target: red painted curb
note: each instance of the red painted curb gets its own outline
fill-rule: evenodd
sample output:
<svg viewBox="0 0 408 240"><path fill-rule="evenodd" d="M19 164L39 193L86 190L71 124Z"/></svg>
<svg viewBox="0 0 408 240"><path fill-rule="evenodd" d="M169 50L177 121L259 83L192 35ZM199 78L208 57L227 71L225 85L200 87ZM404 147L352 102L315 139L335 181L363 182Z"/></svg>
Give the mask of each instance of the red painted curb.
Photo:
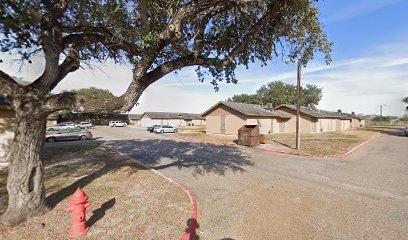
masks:
<svg viewBox="0 0 408 240"><path fill-rule="evenodd" d="M338 158L350 156L352 154L363 146L377 137L381 135L382 134L377 134L345 153L336 155L321 155L301 154L288 152L284 151L268 149L260 147L254 147L253 149L271 153L289 155L303 157L327 158ZM218 145L224 145L230 147L236 147L236 145L234 145L222 142L209 140L205 140L196 138L186 137L180 135L176 135L175 138L191 141L196 141L215 144Z"/></svg>
<svg viewBox="0 0 408 240"><path fill-rule="evenodd" d="M194 240L196 235L196 231L198 227L198 211L197 202L195 197L193 193L184 185L176 181L171 178L166 176L158 171L149 167L137 160L133 158L128 155L121 152L117 150L113 149L106 145L103 145L118 153L123 156L125 156L131 159L137 163L138 164L152 171L158 175L175 184L182 188L184 191L189 197L192 207L191 211L190 218L187 223L189 227L185 229L185 230L180 238L180 240Z"/></svg>
<svg viewBox="0 0 408 240"><path fill-rule="evenodd" d="M180 239L183 240L191 240L195 239L196 234L196 230L198 227L198 223L197 218L198 220L197 204L196 200L193 194L187 187L180 183L173 180L178 185L183 188L183 189L188 195L192 204L191 215L188 224L189 227L185 229L185 230Z"/></svg>

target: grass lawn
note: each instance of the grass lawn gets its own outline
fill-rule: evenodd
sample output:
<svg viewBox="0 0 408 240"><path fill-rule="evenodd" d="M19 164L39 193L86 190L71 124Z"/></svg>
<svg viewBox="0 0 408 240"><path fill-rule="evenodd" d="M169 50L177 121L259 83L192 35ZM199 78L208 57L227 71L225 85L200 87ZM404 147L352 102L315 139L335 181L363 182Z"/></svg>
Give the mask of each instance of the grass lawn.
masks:
<svg viewBox="0 0 408 240"><path fill-rule="evenodd" d="M203 132L198 132L200 133L182 133L179 135L186 137L196 138L206 140L216 141L226 143L232 142L237 140L237 136L219 135L211 134L207 134Z"/></svg>
<svg viewBox="0 0 408 240"><path fill-rule="evenodd" d="M271 134L267 136L268 140L271 145L281 147L283 146L287 148L286 151L294 153L302 154L319 155L332 155L345 153L360 144L374 136L377 133L375 132L363 130L355 130L353 131L333 132L317 134L301 134L301 150L296 150L296 137L294 133L290 134Z"/></svg>
<svg viewBox="0 0 408 240"><path fill-rule="evenodd" d="M89 197L92 205L87 211L87 223L91 228L84 239L178 239L186 227L186 223L190 216L191 204L189 199L182 189L150 171L138 166L132 161L100 145L94 141L90 141L85 144L81 142L69 142L46 144L44 154L45 176L45 185L47 193L47 200L52 210L46 214L35 218L16 226L11 227L0 225L0 239L67 239L70 228L71 218L70 213L65 211L68 205L68 200L77 187L81 187ZM0 212L5 211L7 202L6 181L6 171L2 170L0 174Z"/></svg>
<svg viewBox="0 0 408 240"><path fill-rule="evenodd" d="M204 133L205 131L205 126L199 125L197 126L185 126L177 127L177 129L179 132L186 133Z"/></svg>
<svg viewBox="0 0 408 240"><path fill-rule="evenodd" d="M301 150L299 151L295 149L295 133L285 134L271 134L267 135L268 143L268 148L301 154L319 155L332 155L345 153L347 152L356 146L369 139L379 132L384 133L396 128L383 127L379 128L362 128L350 131L334 132L315 134L301 134ZM237 136L218 135L201 133L182 133L181 136L196 138L206 140L211 140L226 143L232 142L237 140Z"/></svg>

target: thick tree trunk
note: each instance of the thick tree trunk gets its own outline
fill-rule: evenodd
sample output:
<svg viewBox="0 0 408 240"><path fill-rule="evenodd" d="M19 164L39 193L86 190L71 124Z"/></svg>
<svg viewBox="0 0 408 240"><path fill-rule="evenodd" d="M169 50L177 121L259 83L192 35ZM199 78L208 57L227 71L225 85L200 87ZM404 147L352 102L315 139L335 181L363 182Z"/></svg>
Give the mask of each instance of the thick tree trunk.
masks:
<svg viewBox="0 0 408 240"><path fill-rule="evenodd" d="M43 146L46 124L46 116L33 116L35 111L27 111L27 109L22 109L16 113L16 126L14 139L7 155L7 159L9 163L7 186L9 196L8 207L6 211L1 218L2 222L6 224L17 224L24 221L28 218L44 213L47 209L45 199L45 194L43 180L43 164L40 155Z"/></svg>

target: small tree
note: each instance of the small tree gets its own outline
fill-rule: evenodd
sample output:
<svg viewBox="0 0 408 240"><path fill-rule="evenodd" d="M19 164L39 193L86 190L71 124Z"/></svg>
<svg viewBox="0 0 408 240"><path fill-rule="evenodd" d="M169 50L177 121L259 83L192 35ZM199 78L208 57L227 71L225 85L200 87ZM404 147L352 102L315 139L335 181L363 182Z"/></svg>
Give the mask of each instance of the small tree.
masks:
<svg viewBox="0 0 408 240"><path fill-rule="evenodd" d="M89 87L91 88L84 88L76 90L72 90L71 92L73 92L84 97L85 99L100 100L107 100L112 99L116 97L111 91L105 89L101 89L93 87Z"/></svg>
<svg viewBox="0 0 408 240"><path fill-rule="evenodd" d="M22 60L30 63L32 57L38 53L45 59L44 73L28 85L22 86L4 72L0 70L0 79L1 93L11 101L12 108L16 111L16 129L12 145L6 159L9 163L7 187L9 198L8 207L2 218L6 223L18 223L33 215L43 212L46 207L43 179L43 165L40 155L44 140L46 118L50 113L64 109L86 112L126 112L132 108L146 88L169 73L187 66L197 66L198 79L204 82L204 74L209 74L216 89L218 81L237 83L234 72L238 65L246 65L257 60L264 64L276 57L282 57L282 53L292 60L299 59L304 64L314 57L314 52L319 51L325 54L328 63L331 59L331 45L326 36L317 17L319 11L315 6L316 0L148 0L115 0L109 1L89 0L66 1L62 0L2 0L0 7L0 47L2 51L21 56ZM106 100L97 100L86 98L80 93L67 92L53 95L48 94L70 73L93 61L103 62L111 58L117 63L133 65L132 80L127 89L121 96Z"/></svg>
<svg viewBox="0 0 408 240"><path fill-rule="evenodd" d="M405 97L401 100L405 103L408 104L408 98L408 97ZM408 111L408 105L406 107L406 111Z"/></svg>
<svg viewBox="0 0 408 240"><path fill-rule="evenodd" d="M307 83L306 88L301 87L302 97L301 101L301 105L305 106L309 106L314 107L319 104L319 103L322 98L322 89L317 87L316 85L308 84Z"/></svg>
<svg viewBox="0 0 408 240"><path fill-rule="evenodd" d="M258 97L256 94L251 95L245 94L241 94L239 95L235 95L231 98L229 98L225 101L234 102L244 103L253 104L262 104L262 102Z"/></svg>

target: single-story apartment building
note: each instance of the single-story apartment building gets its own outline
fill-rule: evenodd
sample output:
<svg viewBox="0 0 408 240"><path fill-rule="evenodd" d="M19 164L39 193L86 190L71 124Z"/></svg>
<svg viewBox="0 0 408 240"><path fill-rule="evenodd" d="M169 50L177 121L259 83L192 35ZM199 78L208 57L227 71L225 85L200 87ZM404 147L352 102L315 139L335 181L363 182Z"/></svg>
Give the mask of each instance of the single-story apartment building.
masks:
<svg viewBox="0 0 408 240"><path fill-rule="evenodd" d="M127 114L128 116L130 126L131 125L140 125L142 114Z"/></svg>
<svg viewBox="0 0 408 240"><path fill-rule="evenodd" d="M300 128L302 133L315 133L335 131L340 131L349 130L351 127L351 122L352 118L347 116L340 113L333 112L312 108L301 106L300 109ZM290 115L291 117L285 124L285 132L291 133L292 132L296 132L296 105L283 104L273 109L276 111Z"/></svg>
<svg viewBox="0 0 408 240"><path fill-rule="evenodd" d="M146 112L141 116L140 125L144 127L148 127L154 125L160 125L181 126L190 126L205 125L206 123L205 119L199 114L191 113L166 112Z"/></svg>
<svg viewBox="0 0 408 240"><path fill-rule="evenodd" d="M278 133L283 131L283 125L291 116L277 111L265 109L265 108L259 105L233 102L220 101L202 114L206 121L206 133L217 134L223 134L234 135L238 134L238 129L245 125L258 125L260 129L260 134Z"/></svg>
<svg viewBox="0 0 408 240"><path fill-rule="evenodd" d="M355 112L350 113L352 114L348 113L342 113L342 114L352 118L351 123L351 128L363 127L365 126L365 122L364 118L355 114Z"/></svg>
<svg viewBox="0 0 408 240"><path fill-rule="evenodd" d="M141 114L127 114L105 113L59 113L57 112L50 115L47 119L47 125L53 125L60 122L90 122L94 125L107 125L111 121L120 121L125 122L130 125L140 125Z"/></svg>

